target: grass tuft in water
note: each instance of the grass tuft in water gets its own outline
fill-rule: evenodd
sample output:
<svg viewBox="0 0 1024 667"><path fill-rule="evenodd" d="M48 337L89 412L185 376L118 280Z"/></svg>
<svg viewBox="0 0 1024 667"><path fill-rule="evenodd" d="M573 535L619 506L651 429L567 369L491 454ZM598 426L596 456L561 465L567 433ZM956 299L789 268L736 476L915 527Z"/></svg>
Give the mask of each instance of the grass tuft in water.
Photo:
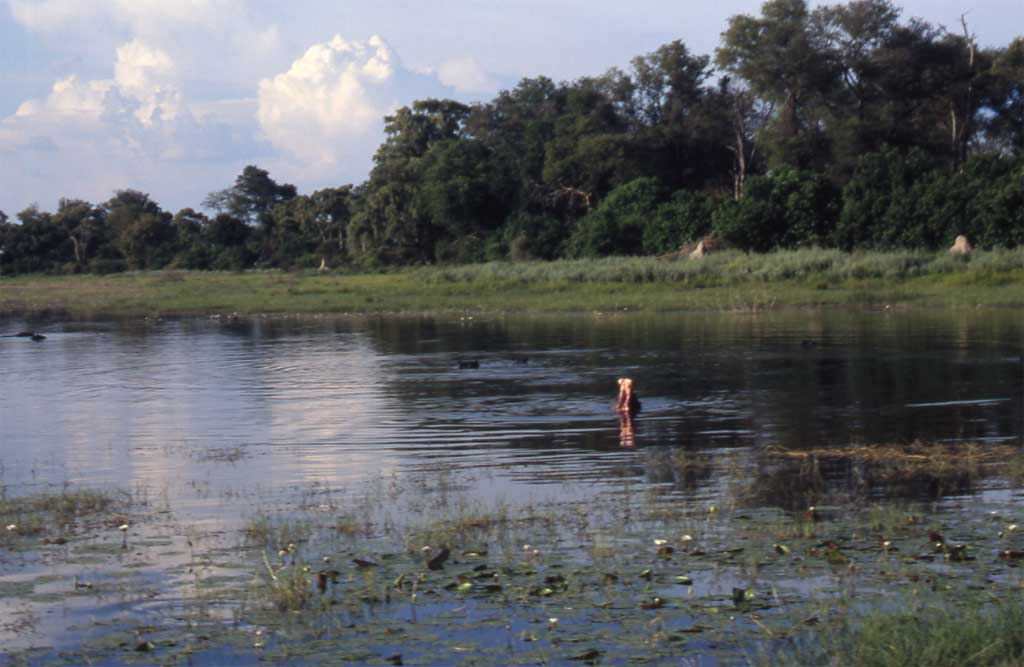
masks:
<svg viewBox="0 0 1024 667"><path fill-rule="evenodd" d="M19 536L38 535L50 532L60 532L73 527L81 520L110 511L115 505L116 499L113 494L103 491L83 489L72 489L65 487L60 493L41 493L27 496L9 497L4 490L0 488L0 529L4 533L0 540L7 542Z"/></svg>
<svg viewBox="0 0 1024 667"><path fill-rule="evenodd" d="M943 604L910 611L869 613L865 615L846 617L833 632L823 631L802 639L791 648L771 656L771 665L830 665L836 667L958 667L966 665L977 667L1019 665L1024 663L1024 635L1020 630L1024 625L1024 600L1017 599L998 601L972 600L963 605Z"/></svg>

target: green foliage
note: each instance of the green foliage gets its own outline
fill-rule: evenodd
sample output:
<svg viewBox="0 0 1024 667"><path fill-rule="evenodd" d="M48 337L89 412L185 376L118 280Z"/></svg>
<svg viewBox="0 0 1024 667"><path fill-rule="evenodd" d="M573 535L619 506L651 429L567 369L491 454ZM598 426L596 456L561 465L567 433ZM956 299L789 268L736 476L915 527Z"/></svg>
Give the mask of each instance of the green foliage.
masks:
<svg viewBox="0 0 1024 667"><path fill-rule="evenodd" d="M261 222L266 223L267 217L275 206L296 197L296 189L294 185L286 184L279 184L270 177L268 172L254 165L248 165L236 179L233 187L210 193L202 203L208 208L221 212L226 212L249 223Z"/></svg>
<svg viewBox="0 0 1024 667"><path fill-rule="evenodd" d="M741 200L724 202L714 211L712 229L728 243L742 249L763 252L773 249L827 244L835 226L839 202L838 194L830 183L819 175L783 167L765 176L753 177L746 182Z"/></svg>
<svg viewBox="0 0 1024 667"><path fill-rule="evenodd" d="M660 254L677 250L683 244L700 239L709 233L711 229L713 205L711 198L704 193L681 190L675 193L670 201L659 206L643 228L642 247L644 254Z"/></svg>
<svg viewBox="0 0 1024 667"><path fill-rule="evenodd" d="M1017 665L1024 661L1024 639L1018 631L1024 619L1024 606L1020 599L1011 595L1008 599L987 601L969 599L958 604L945 603L906 611L879 611L852 616L845 619L837 631L830 634L819 634L810 640L797 643L794 651L782 651L772 657L772 664L823 664L864 667L958 667L962 665L989 666Z"/></svg>
<svg viewBox="0 0 1024 667"><path fill-rule="evenodd" d="M1014 247L1024 241L1024 217L1021 206L1024 201L1024 161L982 156L968 160L960 171L952 173L935 167L921 151L912 151L905 155L891 149L863 157L843 193L843 206L836 233L836 242L841 247L849 249L857 247L920 247L934 249L949 246L957 234L966 234L974 245Z"/></svg>
<svg viewBox="0 0 1024 667"><path fill-rule="evenodd" d="M662 198L659 182L652 178L641 178L629 182L613 190L596 209L580 220L569 241L569 253L576 257L594 257L610 255L633 255L642 253L645 224L653 218Z"/></svg>
<svg viewBox="0 0 1024 667"><path fill-rule="evenodd" d="M509 218L503 231L503 248L507 248L508 257L513 260L525 260L532 259L553 260L563 255L563 247L568 237L568 226L556 218L539 214L520 212Z"/></svg>

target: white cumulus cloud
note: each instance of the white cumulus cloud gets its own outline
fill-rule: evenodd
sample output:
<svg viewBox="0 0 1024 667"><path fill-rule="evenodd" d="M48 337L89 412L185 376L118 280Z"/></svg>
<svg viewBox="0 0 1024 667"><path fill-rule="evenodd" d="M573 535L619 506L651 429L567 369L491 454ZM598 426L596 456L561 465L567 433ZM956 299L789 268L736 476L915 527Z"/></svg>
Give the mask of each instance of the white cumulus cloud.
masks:
<svg viewBox="0 0 1024 667"><path fill-rule="evenodd" d="M483 66L473 58L466 57L449 60L441 64L437 72L439 80L444 84L452 87L461 93L484 93L493 94L497 92L500 82L485 70Z"/></svg>
<svg viewBox="0 0 1024 667"><path fill-rule="evenodd" d="M413 72L402 65L395 53L381 37L374 36L364 42L347 40L337 35L330 42L314 44L284 72L259 82L258 117L261 128L274 146L306 163L329 165L355 159L365 166L382 137L383 117L398 107L420 97L445 95L450 92L434 78Z"/></svg>
<svg viewBox="0 0 1024 667"><path fill-rule="evenodd" d="M277 67L285 56L277 24L263 22L253 14L251 4L243 0L7 0L12 18L47 42L56 52L67 52L72 60L83 58L92 65L105 60L112 49L126 43L138 42L169 56L177 68L182 88L210 99L253 84L266 69Z"/></svg>
<svg viewBox="0 0 1024 667"><path fill-rule="evenodd" d="M136 39L117 48L112 78L84 80L73 74L55 81L46 96L22 102L14 113L0 122L0 181L17 186L20 195L30 197L47 207L60 196L73 196L101 202L110 196L112 190L131 187L153 191L155 197L171 183L180 188L181 182L211 169L209 163L239 159L239 147L251 153L254 149L255 128L251 123L248 137L211 116L198 116L187 106L176 83L177 67L167 52ZM216 188L223 176L190 186L201 189L188 204L197 205L203 193Z"/></svg>

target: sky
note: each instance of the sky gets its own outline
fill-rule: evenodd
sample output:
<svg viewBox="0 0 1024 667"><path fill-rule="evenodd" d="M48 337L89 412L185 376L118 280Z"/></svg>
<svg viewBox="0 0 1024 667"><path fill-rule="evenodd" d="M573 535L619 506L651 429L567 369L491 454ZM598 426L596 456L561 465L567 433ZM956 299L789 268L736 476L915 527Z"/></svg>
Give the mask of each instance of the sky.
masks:
<svg viewBox="0 0 1024 667"><path fill-rule="evenodd" d="M629 60L678 38L694 53L712 55L730 15L760 13L761 0L447 0L0 0L0 210L11 216L33 204L53 212L62 196L101 203L119 189L144 190L167 211L200 206L207 193L230 186L248 163L267 169L274 180L296 184L300 193L365 180L383 135L383 117L398 107L426 97L449 97L466 102L487 101L525 77L544 75L559 81L600 74L612 67L628 68ZM897 0L905 18L919 17L957 31L962 13L983 46L1003 46L1024 32L1024 0Z"/></svg>

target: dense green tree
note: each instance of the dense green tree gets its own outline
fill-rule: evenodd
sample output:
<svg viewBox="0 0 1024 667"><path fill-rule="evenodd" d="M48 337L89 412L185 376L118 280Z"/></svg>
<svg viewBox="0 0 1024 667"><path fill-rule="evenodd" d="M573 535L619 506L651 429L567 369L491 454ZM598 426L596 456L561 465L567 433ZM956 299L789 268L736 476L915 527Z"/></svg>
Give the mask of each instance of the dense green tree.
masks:
<svg viewBox="0 0 1024 667"><path fill-rule="evenodd" d="M165 212L145 193L131 189L117 191L114 196L103 205L112 238L112 243L131 269L162 269L174 257L176 236L171 226L171 215Z"/></svg>
<svg viewBox="0 0 1024 667"><path fill-rule="evenodd" d="M451 100L424 100L402 108L385 119L385 141L375 155L373 169L365 191L364 204L352 219L348 236L350 251L356 260L364 264L387 263L429 262L436 260L437 242L445 237L446 231L424 206L430 200L418 195L424 180L424 168L432 162L424 159L433 146L446 142L464 139L464 125L470 113L470 107Z"/></svg>
<svg viewBox="0 0 1024 667"><path fill-rule="evenodd" d="M171 221L171 225L174 230L176 254L170 263L173 268L206 270L212 268L212 253L210 244L206 238L206 230L210 220L206 215L191 208L186 208L179 211Z"/></svg>
<svg viewBox="0 0 1024 667"><path fill-rule="evenodd" d="M711 231L714 206L712 198L703 193L681 190L674 193L669 201L660 205L644 225L642 235L642 249L645 254L661 254L678 250L684 244L701 239Z"/></svg>
<svg viewBox="0 0 1024 667"><path fill-rule="evenodd" d="M1017 37L1007 48L995 51L991 74L994 91L991 97L991 115L983 120L987 141L994 151L1015 156L1024 155L1024 38Z"/></svg>
<svg viewBox="0 0 1024 667"><path fill-rule="evenodd" d="M767 175L753 177L747 181L742 199L723 201L713 213L713 230L728 243L743 249L764 252L775 249L828 244L834 234L840 201L839 194L834 186L822 176L809 172L802 172L789 167L782 167Z"/></svg>
<svg viewBox="0 0 1024 667"><path fill-rule="evenodd" d="M209 220L205 230L205 236L208 242L212 259L210 268L222 270L240 270L250 266L255 259L255 255L249 246L249 240L256 232L241 219L226 213L220 213Z"/></svg>
<svg viewBox="0 0 1024 667"><path fill-rule="evenodd" d="M811 15L805 0L769 0L763 4L760 17L737 15L730 19L726 31L722 34L723 42L716 53L716 60L722 68L746 82L754 93L771 102L779 111L773 123L766 128L774 137L768 144L774 164L786 164L801 168L818 167L824 163L823 146L826 142L819 112L821 100L829 95L836 84L839 67L812 26Z"/></svg>
<svg viewBox="0 0 1024 667"><path fill-rule="evenodd" d="M275 206L296 196L296 187L290 184L279 184L270 177L267 171L253 165L247 165L236 179L234 185L226 189L210 193L204 200L203 205L218 212L226 212L248 223L265 222L267 217Z"/></svg>
<svg viewBox="0 0 1024 667"><path fill-rule="evenodd" d="M7 225L8 232L3 244L5 252L4 264L11 273L44 272L55 272L71 260L70 245L63 229L53 221L51 214L40 210L37 205L32 205L16 214L20 224Z"/></svg>
<svg viewBox="0 0 1024 667"><path fill-rule="evenodd" d="M657 209L663 201L662 187L656 178L644 177L629 182L613 190L596 209L580 220L569 241L569 254L579 257L594 257L608 255L633 255L643 253L644 228L656 214Z"/></svg>
<svg viewBox="0 0 1024 667"><path fill-rule="evenodd" d="M101 249L109 255L111 236L104 209L93 205L82 200L62 198L59 202L57 212L53 217L54 222L63 228L67 234L72 246L74 257L75 271L87 270L92 259Z"/></svg>

